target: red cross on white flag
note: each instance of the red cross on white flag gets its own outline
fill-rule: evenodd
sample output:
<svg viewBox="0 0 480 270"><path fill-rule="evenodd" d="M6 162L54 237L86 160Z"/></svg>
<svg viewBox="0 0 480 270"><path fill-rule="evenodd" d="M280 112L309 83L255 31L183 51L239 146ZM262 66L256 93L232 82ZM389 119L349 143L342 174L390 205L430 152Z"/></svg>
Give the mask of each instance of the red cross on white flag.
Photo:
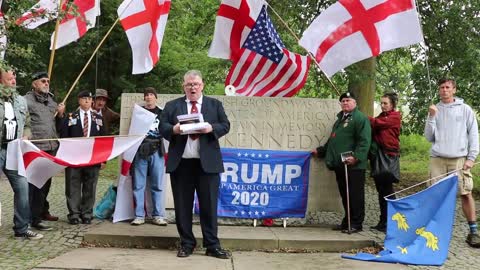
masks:
<svg viewBox="0 0 480 270"><path fill-rule="evenodd" d="M254 26L262 7L266 2L263 0L223 0L217 13L214 36L209 52L210 57L235 60L240 56L240 50L245 40Z"/></svg>
<svg viewBox="0 0 480 270"><path fill-rule="evenodd" d="M60 48L72 42L76 41L84 35L89 29L94 27L96 22L96 17L100 15L100 0L73 0L73 5L71 4L72 0L63 1L62 10L67 13L60 23L58 30L57 38L56 49ZM53 46L54 34L52 34L51 41L51 49Z"/></svg>
<svg viewBox="0 0 480 270"><path fill-rule="evenodd" d="M317 62L328 77L332 76L340 70L352 64L367 58L379 55L382 52L422 42L423 38L414 0L340 0L320 14L304 32L299 44L315 55Z"/></svg>
<svg viewBox="0 0 480 270"><path fill-rule="evenodd" d="M117 11L122 26L126 32L132 51L133 65L132 74L142 74L151 71L159 59L161 46L169 13L171 0L124 0Z"/></svg>
<svg viewBox="0 0 480 270"><path fill-rule="evenodd" d="M49 21L57 18L58 14L58 8L59 0L41 0L26 12L21 15L21 17L16 20L16 24L29 29L34 29L43 24Z"/></svg>

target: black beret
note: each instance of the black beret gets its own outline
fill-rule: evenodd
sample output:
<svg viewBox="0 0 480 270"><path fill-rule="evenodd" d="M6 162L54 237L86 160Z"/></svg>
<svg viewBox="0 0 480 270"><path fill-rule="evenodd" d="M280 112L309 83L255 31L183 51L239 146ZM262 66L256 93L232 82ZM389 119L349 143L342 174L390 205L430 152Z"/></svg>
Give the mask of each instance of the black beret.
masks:
<svg viewBox="0 0 480 270"><path fill-rule="evenodd" d="M341 100L345 98L350 98L356 100L356 98L354 94L349 92L346 92L344 93L340 96L339 101L343 101Z"/></svg>
<svg viewBox="0 0 480 270"><path fill-rule="evenodd" d="M79 98L88 97L92 97L91 91L90 93L88 90L83 90L82 92L81 90L77 96Z"/></svg>
<svg viewBox="0 0 480 270"><path fill-rule="evenodd" d="M37 72L32 75L32 81L33 81L43 78L48 78L48 73L43 71L39 71L41 72Z"/></svg>

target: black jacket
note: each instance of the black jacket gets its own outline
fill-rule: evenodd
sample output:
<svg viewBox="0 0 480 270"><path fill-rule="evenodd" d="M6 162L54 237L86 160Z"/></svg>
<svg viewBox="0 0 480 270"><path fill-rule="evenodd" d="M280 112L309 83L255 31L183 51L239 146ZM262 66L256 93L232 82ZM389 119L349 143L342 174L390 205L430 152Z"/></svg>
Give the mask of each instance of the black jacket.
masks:
<svg viewBox="0 0 480 270"><path fill-rule="evenodd" d="M220 173L224 171L223 162L218 139L228 133L230 129L230 123L224 110L222 103L216 99L203 96L203 102L201 108L204 120L212 125L213 131L207 134L201 134L199 138L200 146L200 158L202 169L207 173ZM167 102L162 113L160 127L160 131L163 137L170 142L169 145L166 171L170 173L176 170L180 162L189 136L173 134L173 126L178 123L177 115L187 114L186 96Z"/></svg>

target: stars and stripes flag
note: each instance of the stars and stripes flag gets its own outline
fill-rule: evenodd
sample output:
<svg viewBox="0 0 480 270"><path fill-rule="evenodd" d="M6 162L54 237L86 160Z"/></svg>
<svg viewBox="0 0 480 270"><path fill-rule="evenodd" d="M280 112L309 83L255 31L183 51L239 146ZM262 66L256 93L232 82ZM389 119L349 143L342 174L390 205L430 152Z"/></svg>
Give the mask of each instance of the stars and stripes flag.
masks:
<svg viewBox="0 0 480 270"><path fill-rule="evenodd" d="M19 174L27 178L29 182L40 188L44 185L47 180L60 172L67 167L80 167L89 166L105 162L114 158L127 151L134 156L139 146L143 140L156 116L150 117L145 113L136 113L144 111L149 112L136 105L140 109L134 110L132 117L132 122L137 123L136 125L142 125L146 128L137 131L142 133L137 133L133 136L124 137L118 136L93 137L85 138L71 138L59 139L60 146L55 156L50 155L36 147L31 141L25 140L16 140L8 143L7 154L6 168L10 170L17 170ZM122 172L128 172L133 156L132 159L122 162Z"/></svg>
<svg viewBox="0 0 480 270"><path fill-rule="evenodd" d="M307 78L310 62L310 58L289 51L285 47L270 19L266 10L266 6L263 6L254 26L247 37L241 48L238 58L233 60L234 62L226 79L225 86L232 85L236 90L236 95L247 96L269 96L290 97L296 94L304 85Z"/></svg>
<svg viewBox="0 0 480 270"><path fill-rule="evenodd" d="M414 0L340 0L320 14L304 32L299 44L313 54L325 74L330 77L342 69L356 62L378 55L382 52L422 42L423 36Z"/></svg>
<svg viewBox="0 0 480 270"><path fill-rule="evenodd" d="M147 73L152 70L159 59L161 46L170 9L171 0L124 0L116 12L120 18L120 22L126 33L132 50L133 65L132 74L140 74Z"/></svg>

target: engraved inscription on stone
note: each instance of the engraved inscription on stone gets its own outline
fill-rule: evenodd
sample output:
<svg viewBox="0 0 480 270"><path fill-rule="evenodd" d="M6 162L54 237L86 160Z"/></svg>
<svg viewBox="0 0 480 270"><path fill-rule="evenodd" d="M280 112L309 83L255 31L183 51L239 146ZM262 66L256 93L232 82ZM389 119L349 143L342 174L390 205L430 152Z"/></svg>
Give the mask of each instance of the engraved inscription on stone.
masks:
<svg viewBox="0 0 480 270"><path fill-rule="evenodd" d="M222 101L231 124L230 132L220 140L221 147L298 151L310 151L317 147L326 143L336 116L340 109L337 100L332 100L305 98L275 98L247 97L213 96ZM339 210L339 203L334 174L326 169L324 162L312 157L310 177L308 211L329 210ZM122 94L122 120L120 130L120 134L127 134L133 103L143 103L143 94ZM158 95L158 106L163 107L165 103L183 95Z"/></svg>

